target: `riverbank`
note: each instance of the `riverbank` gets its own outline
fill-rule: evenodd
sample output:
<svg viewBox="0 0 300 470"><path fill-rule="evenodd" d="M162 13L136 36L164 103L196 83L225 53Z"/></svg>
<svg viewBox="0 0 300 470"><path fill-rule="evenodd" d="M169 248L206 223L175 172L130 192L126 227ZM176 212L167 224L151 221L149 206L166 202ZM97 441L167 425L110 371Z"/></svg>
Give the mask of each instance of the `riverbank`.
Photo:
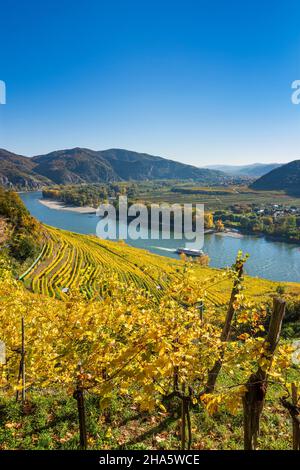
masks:
<svg viewBox="0 0 300 470"><path fill-rule="evenodd" d="M86 214L94 214L96 213L96 209L92 207L88 206L78 207L80 206L68 206L66 205L62 202L57 201L48 199L39 199L39 203L51 209L62 211L77 212L75 213Z"/></svg>
<svg viewBox="0 0 300 470"><path fill-rule="evenodd" d="M299 282L300 276L300 251L299 246L288 243L277 243L267 240L264 236L250 235L243 233L244 237L217 236L212 229L205 229L204 251L210 256L210 267L219 268L231 265L239 250L251 256L247 262L246 272L250 275L278 282ZM84 234L95 234L98 218L93 214L77 213L73 211L61 210L48 210L45 205L38 201L43 198L41 192L28 192L20 195L31 214L44 224L72 232ZM142 239L130 240L130 244L135 247L145 249L152 253L174 259L179 259L175 251L184 242L174 239L166 240ZM235 232L237 227L227 227L230 232Z"/></svg>
<svg viewBox="0 0 300 470"><path fill-rule="evenodd" d="M236 231L233 231L226 229L225 230L221 232L215 231L211 232L218 236L228 237L235 238L242 238L245 236L241 233Z"/></svg>
<svg viewBox="0 0 300 470"><path fill-rule="evenodd" d="M289 238L283 235L279 236L281 235L276 234L276 235L258 231L251 231L242 227L236 227L235 225L234 230L231 225L225 225L225 230L231 231L232 230L237 233L248 236L260 238L264 238L269 241L273 242L277 242L286 243L292 245L298 245L300 248L300 240L298 239Z"/></svg>

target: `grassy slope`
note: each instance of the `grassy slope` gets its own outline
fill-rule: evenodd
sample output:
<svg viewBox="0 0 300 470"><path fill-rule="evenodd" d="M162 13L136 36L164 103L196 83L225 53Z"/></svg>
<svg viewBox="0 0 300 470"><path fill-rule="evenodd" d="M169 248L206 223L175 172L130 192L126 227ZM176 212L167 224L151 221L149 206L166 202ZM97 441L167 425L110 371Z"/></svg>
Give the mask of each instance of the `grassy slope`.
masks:
<svg viewBox="0 0 300 470"><path fill-rule="evenodd" d="M86 411L89 449L180 449L180 423L179 418L180 410L179 403L172 403L172 412L149 414L139 412L136 406L126 400L113 399L109 413L105 417L100 411L99 398L86 394ZM11 449L24 449L28 450L47 449L78 449L79 439L77 409L76 401L71 397L61 394L56 394L47 395L33 392L30 397L30 403L25 415L21 412L21 404L16 404L14 400L6 401L0 415L0 450ZM206 450L223 449L239 450L243 449L243 422L241 406L239 412L234 416L225 411L220 411L211 417L201 408L193 410L191 418L192 422L193 436L192 449ZM261 422L261 430L259 440L259 449L269 450L292 449L292 428L291 421L286 412L280 405L279 400L283 392L274 386L270 386Z"/></svg>

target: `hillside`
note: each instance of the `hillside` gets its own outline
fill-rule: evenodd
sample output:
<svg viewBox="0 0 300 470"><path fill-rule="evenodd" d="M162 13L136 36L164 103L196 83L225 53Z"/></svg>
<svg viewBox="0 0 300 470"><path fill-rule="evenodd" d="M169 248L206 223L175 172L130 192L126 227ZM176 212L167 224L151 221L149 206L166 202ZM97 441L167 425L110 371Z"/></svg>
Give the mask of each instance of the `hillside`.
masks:
<svg viewBox="0 0 300 470"><path fill-rule="evenodd" d="M32 217L20 198L19 195L12 191L4 189L0 187L0 244L15 261L22 264L27 260L36 256L42 244L43 234L44 230L41 225L36 219Z"/></svg>
<svg viewBox="0 0 300 470"><path fill-rule="evenodd" d="M58 150L44 155L40 155L29 158L0 148L0 184L6 187L12 187L16 189L38 189L44 186L55 184L104 183L116 181L124 181L133 180L140 181L162 179L192 180L204 185L218 185L232 181L232 178L259 178L272 170L280 168L281 164L257 164L241 166L221 165L213 165L200 168L157 156L121 149L111 149L100 151L77 147L73 149Z"/></svg>
<svg viewBox="0 0 300 470"><path fill-rule="evenodd" d="M39 187L42 185L46 185L51 184L50 180L35 171L35 163L29 158L9 152L3 149L0 149L0 184L7 187L13 187L16 189L34 189Z"/></svg>
<svg viewBox="0 0 300 470"><path fill-rule="evenodd" d="M116 242L105 240L101 240L94 236L82 235L46 226L47 232L47 238L36 264L20 276L26 287L36 293L46 294L63 299L67 299L69 292L65 293L65 289L70 291L79 289L90 299L105 294L106 285L103 280L110 276L116 275L120 282L134 283L136 287L145 289L156 298L160 298L170 282L176 278L183 262L152 254L147 251L131 247L122 242ZM228 277L222 275L222 271L194 264L194 274L199 281L203 282L210 278L214 279L219 273L221 277L219 281L214 283L213 287L207 287L207 300L216 306L224 306L229 300L233 281ZM275 294L278 283L262 279L247 277L245 281L247 292L251 299L258 302L271 300ZM298 299L300 295L300 285L293 283L285 283L287 294Z"/></svg>
<svg viewBox="0 0 300 470"><path fill-rule="evenodd" d="M35 171L44 176L50 179L57 184L83 183L86 182L92 183L114 181L120 179L114 171L109 163L96 152L88 149L74 148L76 149L60 150L44 155L33 157L32 161L35 165Z"/></svg>
<svg viewBox="0 0 300 470"><path fill-rule="evenodd" d="M266 174L274 169L282 166L282 164L276 163L265 164L259 163L254 163L256 164L238 166L240 165L215 165L207 166L206 168L217 170L221 171L229 175L236 176L247 176L250 178L258 178Z"/></svg>
<svg viewBox="0 0 300 470"><path fill-rule="evenodd" d="M117 243L46 227L48 236L40 257L22 278L25 285L9 276L9 263L0 257L0 337L5 343L9 369L0 364L2 396L1 401L1 450L24 448L24 441L30 449L74 449L82 446L82 433L78 428L79 394L83 397L87 428L87 448L92 449L136 449L140 449L180 449L180 396L174 396L174 371L179 370L178 380L180 391L187 382L195 406L189 408L189 419L192 424L191 449L243 449L243 399L248 378L263 360L266 316L265 304L276 294L276 283L246 277L244 284L246 299L242 300L239 289L236 298L232 340L224 342L220 349L220 335L234 280L233 274L194 265L191 271L179 261L172 261ZM291 423L280 402L284 390L282 386L296 380L298 371L290 366L291 347L282 340L272 363L261 426L265 430L259 437L260 449L291 449ZM221 356L222 366L213 392L202 399L203 390L213 366ZM286 293L291 297L299 296L299 284L286 284ZM20 381L20 357L25 371ZM21 344L26 348L26 355L20 356ZM204 301L203 312L199 307L199 300Z"/></svg>
<svg viewBox="0 0 300 470"><path fill-rule="evenodd" d="M296 160L273 170L256 181L251 185L251 188L257 190L282 190L286 192L286 193L300 195L300 160Z"/></svg>
<svg viewBox="0 0 300 470"><path fill-rule="evenodd" d="M0 450L23 449L25 444L30 449L70 449L83 448L82 437L85 432L85 447L92 449L137 449L137 444L152 449L179 449L185 433L180 422L183 398L173 393L188 386L189 398L195 406L188 406L188 421L192 423L189 446L193 449L241 449L243 445L243 399L250 374L265 360L265 329L272 300L278 293L278 283L245 276L237 285L237 272L246 260L239 256L233 270L218 270L153 255L146 251L115 242L43 226L44 238L40 253L28 269L16 279L12 274L9 260L0 250L0 337L5 345L6 363L0 362L1 402L1 425ZM291 424L280 402L284 390L281 386L297 379L298 370L290 364L291 346L282 340L268 370L271 378L264 401L265 409L261 420L263 432L259 439L260 449L289 449L291 445ZM2 190L3 212L11 222L28 217L14 192ZM235 291L231 341L220 342L224 320ZM281 292L290 302L299 301L300 285L295 283L281 283ZM203 390L218 360L221 364L212 393L203 395ZM87 423L86 432L80 425L83 414ZM296 314L290 321L297 321L298 311L294 309L287 315ZM19 209L14 213L14 199Z"/></svg>
<svg viewBox="0 0 300 470"><path fill-rule="evenodd" d="M226 176L218 171L199 168L164 158L156 156L119 149L109 149L98 153L109 162L114 170L123 180L172 179L189 179L196 180L203 183L210 184L220 183L226 180Z"/></svg>
<svg viewBox="0 0 300 470"><path fill-rule="evenodd" d="M222 184L230 178L220 171L199 168L156 156L120 149L114 149L99 151L81 148L73 149L59 150L43 155L39 155L32 158L23 157L4 150L0 150L0 183L6 186L12 186L16 188L27 188L31 189L51 184L105 183L114 181L133 180L171 179L194 180L202 184Z"/></svg>

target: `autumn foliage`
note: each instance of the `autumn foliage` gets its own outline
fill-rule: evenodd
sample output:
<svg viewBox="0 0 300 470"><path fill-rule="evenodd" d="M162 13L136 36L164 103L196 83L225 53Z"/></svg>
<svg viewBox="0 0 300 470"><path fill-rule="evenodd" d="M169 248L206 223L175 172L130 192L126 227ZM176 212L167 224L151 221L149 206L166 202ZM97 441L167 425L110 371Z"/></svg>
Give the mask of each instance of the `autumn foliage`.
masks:
<svg viewBox="0 0 300 470"><path fill-rule="evenodd" d="M21 319L24 318L26 345L26 393L29 398L31 390L63 390L71 395L77 390L79 381L82 391L92 393L100 397L100 414L109 408L113 396L129 397L141 411L156 412L166 412L170 401L175 397L183 402L182 420L186 420L188 433L187 443L184 429L182 433L182 446L190 446L192 437L189 422L189 413L193 407L204 406L211 415L224 408L233 414L242 409L242 400L247 390L247 379L259 367L266 371L267 379L277 383L285 391L289 386L287 377L292 349L289 345L280 344L271 362L263 353L265 346L265 327L268 321L268 309L266 305L255 305L247 299L242 287L243 279L237 276L237 266L244 261L240 254L237 262L230 271L216 273L214 277L201 280L196 279L188 263L183 264L180 275L164 288L160 298L130 282L122 283L117 275L106 275L107 295L87 301L79 291L73 290L64 301L45 296L29 293L20 282L13 279L6 259L1 261L0 301L0 339L6 343L6 363L1 366L0 394L11 397L23 388L20 378ZM232 304L233 312L231 332L225 342L222 332L226 312L207 301L206 293L209 286L222 281L224 277L232 279L236 289ZM205 391L210 370L219 359L222 363L222 374L229 377L226 387L218 381L211 394Z"/></svg>

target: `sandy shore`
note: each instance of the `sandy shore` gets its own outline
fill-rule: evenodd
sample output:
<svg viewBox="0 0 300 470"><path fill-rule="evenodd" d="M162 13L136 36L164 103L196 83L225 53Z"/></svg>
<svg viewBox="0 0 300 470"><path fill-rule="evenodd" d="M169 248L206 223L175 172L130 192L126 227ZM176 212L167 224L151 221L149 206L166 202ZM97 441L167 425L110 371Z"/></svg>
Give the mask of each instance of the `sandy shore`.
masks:
<svg viewBox="0 0 300 470"><path fill-rule="evenodd" d="M243 238L243 234L236 232L227 231L229 232L224 231L226 232L215 232L216 235L226 237L239 238Z"/></svg>
<svg viewBox="0 0 300 470"><path fill-rule="evenodd" d="M83 207L69 206L64 205L64 203L58 201L47 199L39 199L39 202L45 206L51 209L59 210L68 211L79 213L86 214L96 213L96 209L92 207L86 206Z"/></svg>

